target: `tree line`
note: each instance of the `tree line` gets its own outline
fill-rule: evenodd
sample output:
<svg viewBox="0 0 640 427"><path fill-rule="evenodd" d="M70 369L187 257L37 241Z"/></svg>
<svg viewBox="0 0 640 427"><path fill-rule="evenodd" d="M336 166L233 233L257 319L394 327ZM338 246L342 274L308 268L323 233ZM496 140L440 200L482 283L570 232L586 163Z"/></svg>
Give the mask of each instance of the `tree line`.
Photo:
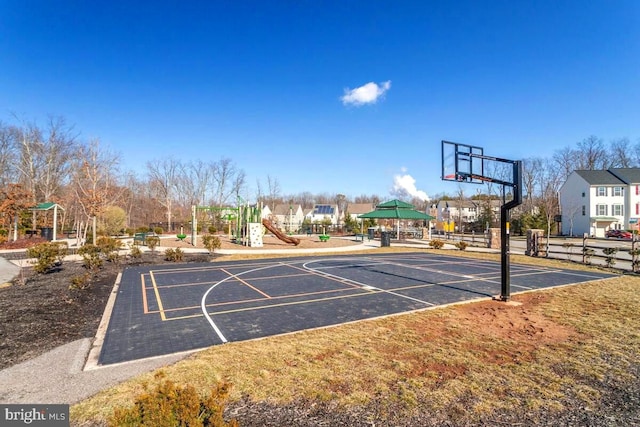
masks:
<svg viewBox="0 0 640 427"><path fill-rule="evenodd" d="M123 169L121 155L102 145L99 139L83 140L78 131L62 117L50 116L42 125L13 116L11 122L0 122L0 233L6 236L13 232L39 228L48 218L28 210L39 203L53 202L63 206L61 227L89 234L93 239L100 230L113 232L112 228L134 228L161 223L169 231L189 222L193 205L218 207L257 202L274 208L277 204L299 204L306 210L317 204L337 204L342 211L347 210L350 203L379 203L387 198L374 194L349 198L343 194L301 192L297 194L283 194L278 178L270 175L252 184L248 183L244 170L230 158L191 161L187 162L171 157L146 161L143 170L137 173ZM606 169L612 167L640 167L640 140L634 144L626 137L607 142L592 135L573 146L557 149L550 158L536 157L523 160L523 183L524 203L514 217L524 225L538 228L552 225L552 218L558 211L557 192L568 175L575 169ZM461 185L455 195L441 194L429 201L411 197L399 189L391 195L413 203L417 209L425 211L437 200L464 200L469 186ZM487 183L475 197L487 200L501 197L502 187ZM499 177L504 171L494 170L494 176Z"/></svg>

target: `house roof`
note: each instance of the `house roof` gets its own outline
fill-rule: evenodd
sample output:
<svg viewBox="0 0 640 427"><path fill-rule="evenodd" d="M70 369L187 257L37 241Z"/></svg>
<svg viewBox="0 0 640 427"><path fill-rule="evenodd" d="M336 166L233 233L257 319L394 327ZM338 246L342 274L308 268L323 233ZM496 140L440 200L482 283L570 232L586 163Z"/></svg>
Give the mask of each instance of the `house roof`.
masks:
<svg viewBox="0 0 640 427"><path fill-rule="evenodd" d="M292 214L293 213L295 214L298 210L300 206L297 204L279 204L277 205L276 205L273 211L274 216L275 215L288 215L292 212L290 208L293 208Z"/></svg>
<svg viewBox="0 0 640 427"><path fill-rule="evenodd" d="M575 170L574 172L585 180L588 184L593 185L623 185L626 183L614 175L614 174L607 170Z"/></svg>
<svg viewBox="0 0 640 427"><path fill-rule="evenodd" d="M324 204L316 204L313 209L312 215L334 215L336 210L334 205Z"/></svg>
<svg viewBox="0 0 640 427"><path fill-rule="evenodd" d="M623 181L628 184L640 183L640 168L610 168L609 171L614 175Z"/></svg>
<svg viewBox="0 0 640 427"><path fill-rule="evenodd" d="M350 214L360 214L369 212L373 210L374 210L374 205L371 203L354 203L348 205L347 212Z"/></svg>

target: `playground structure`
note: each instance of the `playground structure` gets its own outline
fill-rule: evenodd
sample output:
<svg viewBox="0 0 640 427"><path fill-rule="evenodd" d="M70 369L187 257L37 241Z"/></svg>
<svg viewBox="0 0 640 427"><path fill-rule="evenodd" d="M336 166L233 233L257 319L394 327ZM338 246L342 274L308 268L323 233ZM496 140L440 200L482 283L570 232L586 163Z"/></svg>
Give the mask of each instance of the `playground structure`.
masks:
<svg viewBox="0 0 640 427"><path fill-rule="evenodd" d="M297 246L300 244L300 239L294 237L288 236L280 231L271 221L265 218L266 219L262 219L262 225L268 230L277 238L283 242Z"/></svg>
<svg viewBox="0 0 640 427"><path fill-rule="evenodd" d="M299 245L300 241L299 239L289 236L280 231L270 220L261 218L262 212L261 207L240 204L236 207L192 206L192 220L191 243L193 246L197 246L198 215L198 211L214 211L227 212L226 218L229 222L229 236L230 240L235 239L235 242L244 246L259 247L263 246L262 235L263 237L263 227L273 234L278 239L288 244ZM235 227L232 227L233 221L235 219Z"/></svg>

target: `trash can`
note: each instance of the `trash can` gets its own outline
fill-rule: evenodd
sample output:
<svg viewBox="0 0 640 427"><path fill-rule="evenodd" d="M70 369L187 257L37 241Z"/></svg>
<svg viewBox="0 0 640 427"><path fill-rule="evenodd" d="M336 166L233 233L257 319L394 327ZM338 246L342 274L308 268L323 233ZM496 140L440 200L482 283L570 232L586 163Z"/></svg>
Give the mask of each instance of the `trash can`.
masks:
<svg viewBox="0 0 640 427"><path fill-rule="evenodd" d="M390 247L391 243L391 232L381 232L381 247Z"/></svg>
<svg viewBox="0 0 640 427"><path fill-rule="evenodd" d="M45 227L41 228L41 237L49 241L52 241L53 239L53 228L51 227Z"/></svg>
<svg viewBox="0 0 640 427"><path fill-rule="evenodd" d="M375 237L375 227L369 227L368 230L368 238L369 240L373 240Z"/></svg>

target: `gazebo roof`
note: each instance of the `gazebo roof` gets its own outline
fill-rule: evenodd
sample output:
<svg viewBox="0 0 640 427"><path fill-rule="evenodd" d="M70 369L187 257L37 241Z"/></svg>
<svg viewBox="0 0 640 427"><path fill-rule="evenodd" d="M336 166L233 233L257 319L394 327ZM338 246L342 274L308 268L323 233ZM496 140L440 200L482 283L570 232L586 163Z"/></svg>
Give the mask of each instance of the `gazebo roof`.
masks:
<svg viewBox="0 0 640 427"><path fill-rule="evenodd" d="M46 202L44 203L40 203L38 204L34 207L30 208L30 210L37 211L44 211L56 208L56 207L63 210L65 209L61 206L53 202Z"/></svg>
<svg viewBox="0 0 640 427"><path fill-rule="evenodd" d="M376 210L364 214L358 215L359 218L372 219L398 219L421 220L431 220L436 218L432 216L414 209L414 205L398 200L394 200L377 205Z"/></svg>

